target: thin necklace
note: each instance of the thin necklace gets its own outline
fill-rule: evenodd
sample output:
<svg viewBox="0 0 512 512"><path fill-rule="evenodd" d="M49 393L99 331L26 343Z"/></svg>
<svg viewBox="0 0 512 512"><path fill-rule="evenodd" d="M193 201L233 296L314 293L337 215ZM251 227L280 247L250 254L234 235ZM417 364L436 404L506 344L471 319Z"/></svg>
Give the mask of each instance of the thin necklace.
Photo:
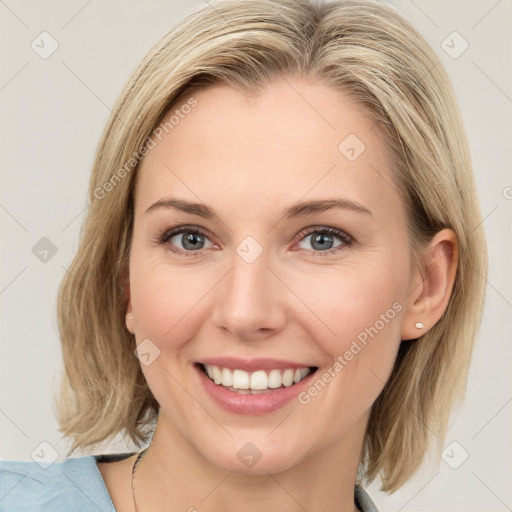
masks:
<svg viewBox="0 0 512 512"><path fill-rule="evenodd" d="M148 447L139 453L133 465L132 470L132 479L131 483L133 496L134 504L136 512L139 512L139 510L136 502L135 493L134 481L136 468L140 461L142 457L145 453L149 447Z"/></svg>
<svg viewBox="0 0 512 512"><path fill-rule="evenodd" d="M149 446L139 453L133 465L132 470L132 478L131 482L133 497L134 504L136 512L140 512L137 505L135 494L135 489L134 484L135 474L136 468L140 461L142 457L146 452L148 450ZM358 510L360 510L358 505L356 504L357 511Z"/></svg>
<svg viewBox="0 0 512 512"><path fill-rule="evenodd" d="M133 464L132 471L132 487L133 499L133 503L135 506L135 512L139 512L139 507L137 507L137 501L135 498L135 471L142 457L147 451L149 447L148 445L148 447L141 451L135 460ZM359 505L356 504L356 509L359 510Z"/></svg>

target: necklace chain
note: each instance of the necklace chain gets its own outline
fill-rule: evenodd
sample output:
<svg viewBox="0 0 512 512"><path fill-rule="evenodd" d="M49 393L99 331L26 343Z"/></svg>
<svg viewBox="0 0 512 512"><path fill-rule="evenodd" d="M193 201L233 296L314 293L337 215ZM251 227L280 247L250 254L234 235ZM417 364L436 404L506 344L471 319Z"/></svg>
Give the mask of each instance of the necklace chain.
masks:
<svg viewBox="0 0 512 512"><path fill-rule="evenodd" d="M147 447L139 453L133 465L132 470L132 478L131 482L133 497L134 504L136 512L139 512L135 496L135 489L134 484L136 468L145 452L147 451L148 447Z"/></svg>
<svg viewBox="0 0 512 512"><path fill-rule="evenodd" d="M133 465L132 470L132 478L131 482L133 498L135 508L136 512L140 512L137 505L135 494L135 489L134 484L136 468L143 456L146 452L148 450L149 446L143 450L139 453ZM357 510L360 510L358 505L356 505Z"/></svg>

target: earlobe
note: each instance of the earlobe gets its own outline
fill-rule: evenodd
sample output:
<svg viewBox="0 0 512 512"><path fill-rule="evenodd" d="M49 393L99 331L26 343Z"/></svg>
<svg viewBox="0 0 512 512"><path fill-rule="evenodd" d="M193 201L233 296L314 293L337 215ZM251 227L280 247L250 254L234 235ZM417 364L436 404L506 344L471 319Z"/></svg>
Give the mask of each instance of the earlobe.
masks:
<svg viewBox="0 0 512 512"><path fill-rule="evenodd" d="M407 306L402 325L402 340L416 339L423 335L434 325L438 322L448 305L454 285L458 260L458 245L455 233L452 229L447 228L438 232L422 255L422 267L411 282L411 286L408 296Z"/></svg>
<svg viewBox="0 0 512 512"><path fill-rule="evenodd" d="M135 334L134 323L134 318L133 313L129 312L129 314L127 311L126 318L126 325L127 329L131 334Z"/></svg>
<svg viewBox="0 0 512 512"><path fill-rule="evenodd" d="M126 307L125 322L127 329L131 334L135 334L134 318L132 305L131 300L130 284L127 279L124 286L124 291L126 299Z"/></svg>

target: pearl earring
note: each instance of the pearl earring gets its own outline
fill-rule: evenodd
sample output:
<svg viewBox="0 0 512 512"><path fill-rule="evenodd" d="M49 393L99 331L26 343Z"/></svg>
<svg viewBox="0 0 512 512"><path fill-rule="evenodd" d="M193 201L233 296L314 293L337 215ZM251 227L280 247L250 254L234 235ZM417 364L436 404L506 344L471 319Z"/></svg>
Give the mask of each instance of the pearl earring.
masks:
<svg viewBox="0 0 512 512"><path fill-rule="evenodd" d="M416 328L418 329L422 329L424 328L424 324L420 322L416 322L415 325Z"/></svg>

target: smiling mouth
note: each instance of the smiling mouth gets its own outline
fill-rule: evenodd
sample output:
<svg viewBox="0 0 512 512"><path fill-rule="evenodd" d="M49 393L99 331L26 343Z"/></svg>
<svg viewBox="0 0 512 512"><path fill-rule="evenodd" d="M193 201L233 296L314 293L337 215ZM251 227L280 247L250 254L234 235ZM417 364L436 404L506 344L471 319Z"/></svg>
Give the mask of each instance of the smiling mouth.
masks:
<svg viewBox="0 0 512 512"><path fill-rule="evenodd" d="M294 369L281 369L259 370L253 372L249 372L239 369L232 369L220 366L197 363L197 365L210 380L215 384L223 387L228 390L242 394L258 394L269 393L274 391L292 386L299 383L310 374L315 372L318 368L314 366Z"/></svg>

